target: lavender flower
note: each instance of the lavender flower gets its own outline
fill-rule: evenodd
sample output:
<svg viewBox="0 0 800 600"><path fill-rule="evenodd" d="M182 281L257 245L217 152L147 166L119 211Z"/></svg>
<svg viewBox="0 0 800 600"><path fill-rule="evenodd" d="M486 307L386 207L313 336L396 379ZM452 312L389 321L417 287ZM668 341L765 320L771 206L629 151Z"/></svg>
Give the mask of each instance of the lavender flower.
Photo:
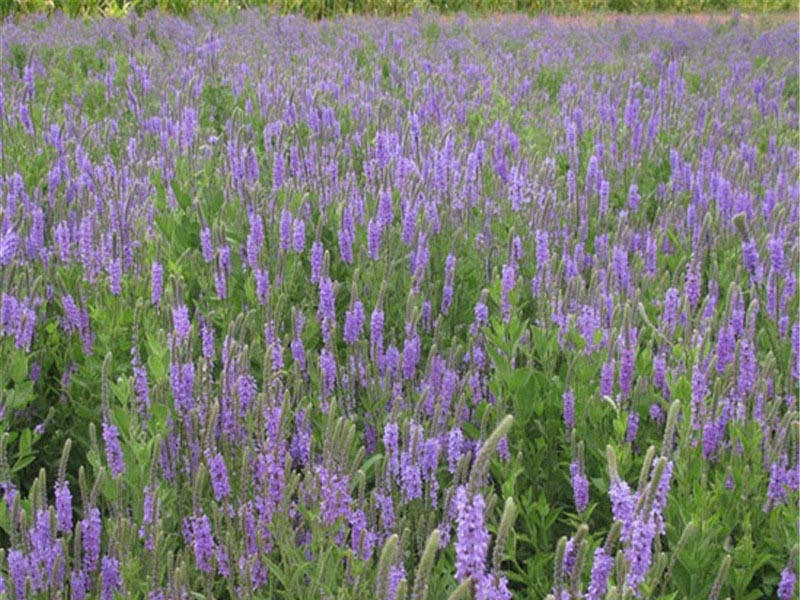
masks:
<svg viewBox="0 0 800 600"><path fill-rule="evenodd" d="M613 396L613 389L615 370L615 363L613 359L610 359L602 365L601 375L600 392L603 396Z"/></svg>
<svg viewBox="0 0 800 600"><path fill-rule="evenodd" d="M346 477L322 466L317 469L321 497L320 506L322 521L327 525L332 525L338 518L347 516L350 512L351 504L352 501L348 491L348 481Z"/></svg>
<svg viewBox="0 0 800 600"><path fill-rule="evenodd" d="M123 594L123 583L120 571L120 564L117 559L109 556L102 557L101 578L102 583L101 590L101 600L113 600L116 592Z"/></svg>
<svg viewBox="0 0 800 600"><path fill-rule="evenodd" d="M279 246L281 251L285 252L291 249L292 245L292 222L293 224L292 214L288 209L284 208L281 213L279 232Z"/></svg>
<svg viewBox="0 0 800 600"><path fill-rule="evenodd" d="M505 322L508 323L511 315L511 308L508 296L515 286L516 274L516 270L513 264L507 264L503 266L502 273L502 305L501 310Z"/></svg>
<svg viewBox="0 0 800 600"><path fill-rule="evenodd" d="M160 305L163 289L163 268L158 261L153 261L151 267L151 303L156 306Z"/></svg>
<svg viewBox="0 0 800 600"><path fill-rule="evenodd" d="M569 389L564 392L562 399L563 399L563 417L565 425L568 431L575 426L575 400L574 395L571 389Z"/></svg>
<svg viewBox="0 0 800 600"><path fill-rule="evenodd" d="M204 514L200 514L199 516L191 518L190 524L192 545L195 559L195 564L198 570L207 573L213 572L213 568L212 564L215 546L208 517Z"/></svg>
<svg viewBox="0 0 800 600"><path fill-rule="evenodd" d="M488 550L489 536L484 524L484 512L485 504L481 494L475 494L470 497L465 486L459 486L455 495L455 505L457 528L456 557L456 578L460 581L469 578L477 580L483 576L485 569L486 554Z"/></svg>
<svg viewBox="0 0 800 600"><path fill-rule="evenodd" d="M487 573L476 582L476 600L511 600L512 596L511 592L508 588L508 581L506 577L493 573Z"/></svg>
<svg viewBox="0 0 800 600"><path fill-rule="evenodd" d="M8 564L8 571L15 588L17 600L23 600L27 597L26 590L26 581L28 578L29 565L27 557L16 548L12 548L9 552L7 560Z"/></svg>
<svg viewBox="0 0 800 600"><path fill-rule="evenodd" d="M191 332L191 325L190 323L188 309L185 304L182 303L172 307L173 328L176 336L180 342L184 342L188 340Z"/></svg>
<svg viewBox="0 0 800 600"><path fill-rule="evenodd" d="M293 223L292 236L292 248L297 253L302 253L305 246L305 221L301 218L296 218Z"/></svg>
<svg viewBox="0 0 800 600"><path fill-rule="evenodd" d="M221 453L218 452L210 458L208 462L208 467L211 483L215 498L218 502L229 495L231 491L229 486L227 470L224 459Z"/></svg>
<svg viewBox="0 0 800 600"><path fill-rule="evenodd" d="M605 549L602 546L595 549L589 584L586 595L586 600L602 600L606 595L608 579L614 565L614 559L606 553Z"/></svg>
<svg viewBox="0 0 800 600"><path fill-rule="evenodd" d="M581 464L573 459L570 465L570 470L574 501L577 512L581 513L585 511L588 505L589 497L589 482L584 473Z"/></svg>
<svg viewBox="0 0 800 600"><path fill-rule="evenodd" d="M90 507L84 518L80 523L82 538L83 570L86 574L91 573L96 569L100 554L100 548L102 525L100 513L98 507Z"/></svg>
<svg viewBox="0 0 800 600"><path fill-rule="evenodd" d="M212 241L211 232L210 228L204 227L200 233L200 238L202 254L205 262L210 264L214 258L214 249Z"/></svg>
<svg viewBox="0 0 800 600"><path fill-rule="evenodd" d="M797 576L795 571L796 565L790 562L783 570L781 573L781 579L777 591L778 600L791 600L794 596Z"/></svg>
<svg viewBox="0 0 800 600"><path fill-rule="evenodd" d="M355 343L360 336L364 321L364 308L362 302L357 299L353 303L352 307L346 312L344 330L344 340L349 344Z"/></svg>
<svg viewBox="0 0 800 600"><path fill-rule="evenodd" d="M72 521L72 496L67 481L61 481L56 483L55 490L55 501L58 530L63 533L71 533L73 524Z"/></svg>
<svg viewBox="0 0 800 600"><path fill-rule="evenodd" d="M334 296L333 283L329 277L321 277L319 284L319 300L318 317L332 321L335 321L335 313Z"/></svg>
<svg viewBox="0 0 800 600"><path fill-rule="evenodd" d="M102 436L105 443L107 460L112 474L115 479L119 477L125 472L125 465L122 451L119 440L119 432L116 426L104 420L102 426Z"/></svg>
<svg viewBox="0 0 800 600"><path fill-rule="evenodd" d="M751 239L742 242L742 251L744 264L750 275L754 283L760 283L763 277L763 268L760 259L755 241Z"/></svg>

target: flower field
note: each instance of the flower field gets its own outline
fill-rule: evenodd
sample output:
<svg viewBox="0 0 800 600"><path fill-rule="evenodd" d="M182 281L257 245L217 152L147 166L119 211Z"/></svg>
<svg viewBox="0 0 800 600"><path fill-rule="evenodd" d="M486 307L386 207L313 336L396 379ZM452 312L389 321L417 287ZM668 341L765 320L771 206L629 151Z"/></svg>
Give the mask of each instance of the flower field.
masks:
<svg viewBox="0 0 800 600"><path fill-rule="evenodd" d="M595 600L796 599L800 443L798 277L800 238L798 30L795 16L659 17L350 17L318 22L252 11L87 19L34 15L0 22L0 599L66 599Z"/></svg>

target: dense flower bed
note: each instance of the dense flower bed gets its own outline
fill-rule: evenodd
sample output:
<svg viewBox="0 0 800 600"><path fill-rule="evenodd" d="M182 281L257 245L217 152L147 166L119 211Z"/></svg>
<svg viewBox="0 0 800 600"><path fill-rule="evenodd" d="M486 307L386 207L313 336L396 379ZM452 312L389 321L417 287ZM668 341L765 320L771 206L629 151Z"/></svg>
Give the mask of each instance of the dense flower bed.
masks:
<svg viewBox="0 0 800 600"><path fill-rule="evenodd" d="M797 598L798 408L798 35L796 24L777 19L440 19L420 15L397 21L357 18L323 22L245 12L180 18L157 14L96 21L35 17L0 24L0 598L381 598L750 598Z"/></svg>

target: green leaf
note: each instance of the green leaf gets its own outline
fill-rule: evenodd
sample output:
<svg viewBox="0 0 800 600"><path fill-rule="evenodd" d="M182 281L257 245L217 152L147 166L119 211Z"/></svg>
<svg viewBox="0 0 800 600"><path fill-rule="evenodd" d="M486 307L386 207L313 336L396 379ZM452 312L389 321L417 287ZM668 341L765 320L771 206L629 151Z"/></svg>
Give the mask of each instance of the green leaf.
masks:
<svg viewBox="0 0 800 600"><path fill-rule="evenodd" d="M12 359L10 371L12 380L16 384L22 383L27 376L28 372L28 360L26 355L21 352L15 352Z"/></svg>
<svg viewBox="0 0 800 600"><path fill-rule="evenodd" d="M369 475L369 471L373 465L383 458L383 455L376 453L368 458L363 464L361 468L364 473Z"/></svg>
<svg viewBox="0 0 800 600"><path fill-rule="evenodd" d="M15 473L23 469L33 462L36 457L32 454L28 454L30 455L20 457L11 468L11 473Z"/></svg>
<svg viewBox="0 0 800 600"><path fill-rule="evenodd" d="M33 382L29 380L18 385L12 390L9 391L9 406L17 410L25 408L34 398L33 387Z"/></svg>
<svg viewBox="0 0 800 600"><path fill-rule="evenodd" d="M11 523L9 517L7 503L4 501L0 503L0 529L7 534L11 533L10 532L10 527Z"/></svg>
<svg viewBox="0 0 800 600"><path fill-rule="evenodd" d="M520 393L527 384L533 373L532 369L515 369L511 374L508 380L510 391L515 394Z"/></svg>
<svg viewBox="0 0 800 600"><path fill-rule="evenodd" d="M147 363L149 371L152 373L154 381L158 381L162 379L166 376L166 366L161 358L152 352L148 358Z"/></svg>
<svg viewBox="0 0 800 600"><path fill-rule="evenodd" d="M18 455L22 457L22 456L26 456L31 453L32 437L32 432L30 428L26 428L22 433L19 440L18 447Z"/></svg>

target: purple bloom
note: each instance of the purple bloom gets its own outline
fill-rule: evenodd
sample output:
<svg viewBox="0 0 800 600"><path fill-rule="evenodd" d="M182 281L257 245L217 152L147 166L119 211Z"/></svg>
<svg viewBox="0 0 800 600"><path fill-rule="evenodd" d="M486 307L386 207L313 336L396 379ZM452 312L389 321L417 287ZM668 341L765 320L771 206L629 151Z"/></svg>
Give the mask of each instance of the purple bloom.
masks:
<svg viewBox="0 0 800 600"><path fill-rule="evenodd" d="M480 326L486 324L488 321L488 308L485 303L481 302L477 302L474 308L475 325Z"/></svg>
<svg viewBox="0 0 800 600"><path fill-rule="evenodd" d="M71 571L69 580L71 593L69 598L72 600L83 600L86 596L88 584L88 579L85 573L81 570L77 568Z"/></svg>
<svg viewBox="0 0 800 600"><path fill-rule="evenodd" d="M615 360L610 359L603 364L601 372L600 394L604 396L613 396L613 390L615 370Z"/></svg>
<svg viewBox="0 0 800 600"><path fill-rule="evenodd" d="M470 497L465 486L459 486L454 497L457 527L456 556L456 577L459 582L470 577L476 580L482 577L485 571L485 564L489 543L489 535L484 523L484 513L485 503L482 495L478 493Z"/></svg>
<svg viewBox="0 0 800 600"><path fill-rule="evenodd" d="M224 458L221 453L217 452L208 462L208 468L215 499L219 501L228 496L231 492L228 480L227 470Z"/></svg>
<svg viewBox="0 0 800 600"><path fill-rule="evenodd" d="M335 357L326 347L320 352L319 363L322 376L322 389L323 397L327 397L332 394L336 384L337 372L337 366Z"/></svg>
<svg viewBox="0 0 800 600"><path fill-rule="evenodd" d="M340 227L338 231L338 237L341 259L348 264L352 264L354 259L353 254L353 245L355 237L355 225L352 212L348 204L344 209L342 215L342 219Z"/></svg>
<svg viewBox="0 0 800 600"><path fill-rule="evenodd" d="M253 270L257 267L264 239L263 224L259 215L254 211L250 211L249 217L250 230L247 237L246 244L246 254L247 262Z"/></svg>
<svg viewBox="0 0 800 600"><path fill-rule="evenodd" d="M319 284L319 298L318 317L322 319L328 319L335 322L335 303L333 283L329 277L321 277Z"/></svg>
<svg viewBox="0 0 800 600"><path fill-rule="evenodd" d="M302 339L295 337L290 344L290 349L292 356L292 358L297 364L301 371L305 372L307 367L306 362L306 357L304 345Z"/></svg>
<svg viewBox="0 0 800 600"><path fill-rule="evenodd" d="M751 278L754 283L760 283L763 277L763 266L762 266L755 241L752 238L742 242L742 249L744 265L750 274Z"/></svg>
<svg viewBox="0 0 800 600"><path fill-rule="evenodd" d="M635 182L630 185L628 196L628 204L629 208L633 213L637 212L639 204L641 198L638 192L638 187Z"/></svg>
<svg viewBox="0 0 800 600"><path fill-rule="evenodd" d="M650 515L638 515L632 523L631 528L626 537L628 541L625 555L629 564L629 570L626 575L625 585L629 587L636 593L643 582L652 563L652 545L656 535L655 525Z"/></svg>
<svg viewBox="0 0 800 600"><path fill-rule="evenodd" d="M210 263L214 260L214 249L212 241L211 229L205 226L200 233L200 238L202 254L205 262Z"/></svg>
<svg viewBox="0 0 800 600"><path fill-rule="evenodd" d="M204 513L199 516L191 518L191 534L192 546L195 558L195 564L198 570L208 573L214 572L211 562L214 556L214 550L215 546L211 530L211 526L208 518Z"/></svg>
<svg viewBox="0 0 800 600"><path fill-rule="evenodd" d="M27 557L17 549L15 548L9 550L7 559L9 574L16 590L16 594L17 600L22 600L27 597L26 590L26 581L28 577L29 565Z"/></svg>
<svg viewBox="0 0 800 600"><path fill-rule="evenodd" d="M701 297L701 276L699 270L699 265L694 256L687 268L687 271L685 285L685 294L690 307L695 308L698 304Z"/></svg>
<svg viewBox="0 0 800 600"><path fill-rule="evenodd" d="M614 559L606 553L602 546L595 549L588 590L587 588L586 600L601 600L605 598L608 582L608 578L614 566Z"/></svg>
<svg viewBox="0 0 800 600"><path fill-rule="evenodd" d="M406 337L403 349L403 374L406 379L413 379L421 356L421 341L415 327Z"/></svg>
<svg viewBox="0 0 800 600"><path fill-rule="evenodd" d="M321 465L317 471L321 497L320 502L320 506L322 521L327 525L332 525L338 518L347 516L350 512L351 499L348 489L348 479L345 475L341 475Z"/></svg>
<svg viewBox="0 0 800 600"><path fill-rule="evenodd" d="M302 253L305 246L305 221L301 218L296 218L293 223L292 238L293 248L295 252Z"/></svg>
<svg viewBox="0 0 800 600"><path fill-rule="evenodd" d="M109 556L102 557L101 576L101 600L113 600L116 591L124 596L122 589L123 583L120 571L120 564L117 559Z"/></svg>
<svg viewBox="0 0 800 600"><path fill-rule="evenodd" d="M451 253L449 253L446 259L445 266L445 276L442 294L442 299L440 311L443 315L447 314L453 300L453 283L456 260L455 256Z"/></svg>
<svg viewBox="0 0 800 600"><path fill-rule="evenodd" d="M599 216L604 216L608 211L610 191L610 185L608 179L602 179L600 183L600 198L598 212Z"/></svg>
<svg viewBox="0 0 800 600"><path fill-rule="evenodd" d="M545 230L536 230L536 259L537 269L540 273L547 269L550 260L549 245L549 233Z"/></svg>
<svg viewBox="0 0 800 600"><path fill-rule="evenodd" d="M634 515L636 499L630 488L626 482L618 478L613 478L609 490L609 495L612 507L612 514L615 520L620 520L622 523L622 528L623 536L630 529Z"/></svg>
<svg viewBox="0 0 800 600"><path fill-rule="evenodd" d="M362 302L357 299L353 302L352 307L346 312L344 328L344 341L350 344L354 343L359 337L363 328L364 318L364 308Z"/></svg>
<svg viewBox="0 0 800 600"><path fill-rule="evenodd" d="M402 452L400 461L402 490L406 501L410 501L422 497L422 482L420 468L416 459L412 456L410 452Z"/></svg>
<svg viewBox="0 0 800 600"><path fill-rule="evenodd" d="M778 274L782 274L785 268L784 249L784 243L780 236L771 235L769 239L768 246L770 257L771 268L774 273Z"/></svg>
<svg viewBox="0 0 800 600"><path fill-rule="evenodd" d="M692 369L692 377L691 416L692 428L696 430L700 429L705 410L705 399L709 391L706 381L706 377L701 365L695 364Z"/></svg>
<svg viewBox="0 0 800 600"><path fill-rule="evenodd" d="M631 391L632 384L635 366L635 350L626 345L622 349L620 353L619 384L620 392L623 397L628 397Z"/></svg>
<svg viewBox="0 0 800 600"><path fill-rule="evenodd" d="M368 222L367 231L367 242L369 254L372 259L377 261L380 257L380 253L382 230L379 221L372 219Z"/></svg>
<svg viewBox="0 0 800 600"><path fill-rule="evenodd" d="M73 524L72 521L72 498L68 483L67 481L61 481L56 483L55 488L55 502L58 530L66 534L71 533Z"/></svg>
<svg viewBox="0 0 800 600"><path fill-rule="evenodd" d="M639 414L634 410L628 414L625 438L626 443L631 443L635 441L638 430L639 422Z"/></svg>
<svg viewBox="0 0 800 600"><path fill-rule="evenodd" d="M163 267L159 262L154 260L151 266L151 303L156 306L160 305L163 289Z"/></svg>
<svg viewBox="0 0 800 600"><path fill-rule="evenodd" d="M213 360L215 352L214 331L213 324L209 323L205 318L201 318L200 323L200 329L202 350L202 354L205 359L209 361Z"/></svg>
<svg viewBox="0 0 800 600"><path fill-rule="evenodd" d="M506 323L509 322L511 314L511 307L508 296L515 286L516 276L516 270L514 264L504 264L502 270L502 301L501 312Z"/></svg>
<svg viewBox="0 0 800 600"><path fill-rule="evenodd" d="M319 282L321 275L324 256L324 247L320 240L315 240L312 244L310 261L311 265L311 272L310 279L313 284Z"/></svg>
<svg viewBox="0 0 800 600"><path fill-rule="evenodd" d="M563 393L563 417L566 428L569 430L575 426L575 400L574 395L571 389L569 389Z"/></svg>
<svg viewBox="0 0 800 600"><path fill-rule="evenodd" d="M102 435L106 448L106 456L113 477L117 478L125 472L125 465L122 451L119 440L119 432L116 426L104 420L102 426Z"/></svg>
<svg viewBox="0 0 800 600"><path fill-rule="evenodd" d="M758 375L758 368L753 344L747 338L743 338L741 342L739 358L739 363L737 383L737 391L743 395L749 394L754 391Z"/></svg>
<svg viewBox="0 0 800 600"><path fill-rule="evenodd" d="M476 600L512 600L512 595L508 587L508 581L506 577L495 573L487 573L476 581Z"/></svg>
<svg viewBox="0 0 800 600"><path fill-rule="evenodd" d="M587 508L589 499L589 482L581 466L577 461L573 460L570 465L571 480L573 491L573 496L577 512L581 513Z"/></svg>
<svg viewBox="0 0 800 600"><path fill-rule="evenodd" d="M82 538L83 570L86 574L91 573L96 569L100 554L100 547L102 524L100 513L97 507L90 507L88 512L80 523Z"/></svg>
<svg viewBox="0 0 800 600"><path fill-rule="evenodd" d="M294 462L298 465L306 465L310 457L311 433L311 428L307 416L307 411L301 408L295 415L296 432L291 441L290 449L290 453Z"/></svg>
<svg viewBox="0 0 800 600"><path fill-rule="evenodd" d="M707 459L714 455L722 439L722 420L711 418L706 420L703 429L702 445L703 457Z"/></svg>
<svg viewBox="0 0 800 600"><path fill-rule="evenodd" d="M0 266L5 266L12 263L18 247L18 236L16 232L12 230L0 235Z"/></svg>
<svg viewBox="0 0 800 600"><path fill-rule="evenodd" d="M264 306L268 304L270 288L269 272L265 269L257 268L253 271L256 284L256 295L260 304Z"/></svg>
<svg viewBox="0 0 800 600"><path fill-rule="evenodd" d="M121 287L122 267L120 259L113 259L108 266L108 270L110 281L110 290L113 295L119 295L121 292Z"/></svg>
<svg viewBox="0 0 800 600"><path fill-rule="evenodd" d="M459 462L463 454L463 446L464 442L462 432L460 428L453 428L448 434L448 467L450 474L454 473Z"/></svg>
<svg viewBox="0 0 800 600"><path fill-rule="evenodd" d="M725 372L726 367L733 362L733 358L735 353L735 341L733 331L729 325L725 325L720 328L717 342L716 351L717 360L716 365L717 372L721 374Z"/></svg>
<svg viewBox="0 0 800 600"><path fill-rule="evenodd" d="M190 411L193 405L193 395L195 375L194 363L190 362L181 365L174 362L169 366L171 388L173 393L174 403L175 407L181 415L185 415Z"/></svg>
<svg viewBox="0 0 800 600"><path fill-rule="evenodd" d="M371 314L370 329L370 346L380 369L383 355L383 336L384 312L376 305Z"/></svg>
<svg viewBox="0 0 800 600"><path fill-rule="evenodd" d="M284 208L281 213L279 229L279 243L280 249L284 252L288 251L292 246L292 222L293 224L292 213L286 208Z"/></svg>
<svg viewBox="0 0 800 600"><path fill-rule="evenodd" d="M770 478L768 486L768 500L763 509L767 512L776 505L785 503L787 499L786 480L786 461L784 456L773 462L770 468Z"/></svg>
<svg viewBox="0 0 800 600"><path fill-rule="evenodd" d="M282 153L276 150L273 160L272 181L272 191L275 192L282 188L284 183L285 167L284 157Z"/></svg>
<svg viewBox="0 0 800 600"><path fill-rule="evenodd" d="M179 342L184 342L188 340L191 332L191 326L188 309L185 304L181 303L172 307L173 328Z"/></svg>
<svg viewBox="0 0 800 600"><path fill-rule="evenodd" d="M396 477L398 476L400 471L399 454L399 429L397 424L393 422L387 422L384 427L383 441L386 452L388 456L391 473Z"/></svg>
<svg viewBox="0 0 800 600"><path fill-rule="evenodd" d="M628 264L628 254L626 250L619 245L615 245L613 251L613 265L618 285L620 290L626 292L631 288L630 275Z"/></svg>
<svg viewBox="0 0 800 600"><path fill-rule="evenodd" d="M678 289L674 287L670 287L667 291L664 301L663 316L664 323L667 327L670 334L674 331L678 322L680 303L680 295Z"/></svg>
<svg viewBox="0 0 800 600"><path fill-rule="evenodd" d="M393 203L391 191L384 189L379 193L378 210L378 221L382 229L387 229L391 226L393 219Z"/></svg>
<svg viewBox="0 0 800 600"><path fill-rule="evenodd" d="M790 563L785 567L781 573L781 579L777 589L777 593L779 600L793 600L797 576L795 572L796 565Z"/></svg>
<svg viewBox="0 0 800 600"><path fill-rule="evenodd" d="M406 573L402 563L399 563L394 565L390 568L385 599L379 599L382 600L394 600L397 596L397 590L402 580L406 578Z"/></svg>

